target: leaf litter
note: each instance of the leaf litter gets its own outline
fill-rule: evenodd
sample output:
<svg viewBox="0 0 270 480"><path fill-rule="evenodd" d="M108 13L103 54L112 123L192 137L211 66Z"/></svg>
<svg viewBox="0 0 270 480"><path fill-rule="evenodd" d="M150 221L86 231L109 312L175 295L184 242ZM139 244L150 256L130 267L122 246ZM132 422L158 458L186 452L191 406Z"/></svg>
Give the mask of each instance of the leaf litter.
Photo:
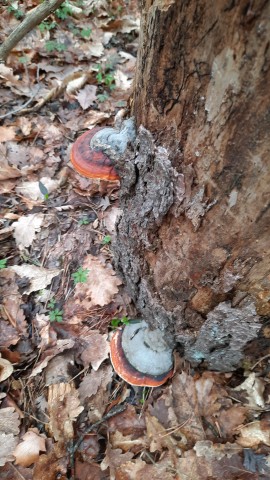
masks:
<svg viewBox="0 0 270 480"><path fill-rule="evenodd" d="M104 238L114 239L116 219L120 214L117 185L83 179L69 167L70 146L80 133L97 125L111 125L120 108L128 107L134 73L138 40L139 19L137 2L83 0L82 8L67 0L59 15L50 15L43 26L32 31L11 52L6 65L0 65L0 134L1 258L6 260L6 268L1 269L0 368L0 476L6 479L47 480L58 478L103 480L107 479L218 480L264 480L270 477L269 374L265 373L262 362L240 374L193 371L179 360L172 382L156 389L144 391L127 385L115 375L109 361L109 335L112 319L131 318L135 313L121 280L113 270L110 243L103 242ZM0 21L2 40L19 22L11 9L0 6ZM15 11L22 10L23 15L39 4L37 0L29 2L11 2ZM78 283L73 282L79 269L87 272Z"/></svg>

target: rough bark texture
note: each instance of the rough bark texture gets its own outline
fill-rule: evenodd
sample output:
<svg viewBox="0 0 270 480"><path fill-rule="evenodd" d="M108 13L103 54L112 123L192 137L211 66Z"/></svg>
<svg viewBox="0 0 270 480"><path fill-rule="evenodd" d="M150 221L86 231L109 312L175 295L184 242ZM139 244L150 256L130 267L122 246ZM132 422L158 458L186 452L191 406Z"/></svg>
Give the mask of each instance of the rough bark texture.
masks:
<svg viewBox="0 0 270 480"><path fill-rule="evenodd" d="M149 323L166 329L184 346L186 358L196 364L204 360L209 367L220 370L230 370L240 365L245 345L257 337L263 323L270 313L270 233L270 200L269 196L270 174L270 101L269 97L270 79L270 2L261 0L255 2L226 0L210 1L160 0L144 0L142 7L142 28L134 100L134 113L139 133L134 148L125 159L121 198L123 214L118 224L118 233L115 249L116 264L124 277L138 310ZM269 342L262 340L254 350L257 356L269 354Z"/></svg>

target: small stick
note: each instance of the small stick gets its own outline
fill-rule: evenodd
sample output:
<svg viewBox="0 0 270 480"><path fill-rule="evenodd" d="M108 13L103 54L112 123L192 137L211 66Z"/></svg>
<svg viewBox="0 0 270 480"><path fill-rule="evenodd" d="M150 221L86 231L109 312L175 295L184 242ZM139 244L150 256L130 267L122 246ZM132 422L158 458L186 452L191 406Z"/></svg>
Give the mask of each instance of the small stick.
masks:
<svg viewBox="0 0 270 480"><path fill-rule="evenodd" d="M29 32L40 23L63 3L64 0L46 0L28 13L24 19L15 29L2 44L0 47L0 63L5 63L10 52L19 42Z"/></svg>
<svg viewBox="0 0 270 480"><path fill-rule="evenodd" d="M70 480L74 480L75 479L74 470L74 455L76 451L82 442L84 438L84 436L88 434L93 431L96 427L108 420L114 416L122 412L126 409L127 405L117 405L117 406L113 408L98 421L95 423L89 426L86 430L79 438L75 444L73 444L70 456L70 463L72 475Z"/></svg>

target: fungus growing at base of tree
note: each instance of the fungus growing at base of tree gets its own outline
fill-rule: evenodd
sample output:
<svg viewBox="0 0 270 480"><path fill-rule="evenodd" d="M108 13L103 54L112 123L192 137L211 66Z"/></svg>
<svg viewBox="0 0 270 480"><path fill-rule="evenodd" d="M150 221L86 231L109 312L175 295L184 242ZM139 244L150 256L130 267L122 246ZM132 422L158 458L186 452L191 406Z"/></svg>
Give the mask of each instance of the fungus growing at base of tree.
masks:
<svg viewBox="0 0 270 480"><path fill-rule="evenodd" d="M164 333L160 329L150 330L145 321L139 321L135 323L132 322L114 333L111 342L111 361L117 374L127 382L132 385L139 386L156 387L162 385L172 376L174 371L173 364L173 348L166 343Z"/></svg>
<svg viewBox="0 0 270 480"><path fill-rule="evenodd" d="M77 139L73 145L71 151L71 162L75 170L83 176L88 178L105 180L110 181L115 181L119 180L119 176L110 158L101 150L96 150L91 148L91 141L94 135L104 128L96 128L86 132Z"/></svg>
<svg viewBox="0 0 270 480"><path fill-rule="evenodd" d="M71 151L71 162L75 170L82 175L88 178L112 181L116 181L121 180L115 166L119 157L123 155L129 143L135 140L136 134L134 120L131 118L122 122L120 129L109 127L98 127L86 132L77 139L73 145Z"/></svg>

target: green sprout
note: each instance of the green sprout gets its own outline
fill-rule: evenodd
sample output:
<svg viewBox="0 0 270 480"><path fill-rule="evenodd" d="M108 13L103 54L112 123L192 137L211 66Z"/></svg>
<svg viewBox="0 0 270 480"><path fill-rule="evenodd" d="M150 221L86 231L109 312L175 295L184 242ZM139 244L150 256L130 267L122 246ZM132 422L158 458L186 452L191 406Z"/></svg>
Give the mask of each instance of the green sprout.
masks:
<svg viewBox="0 0 270 480"><path fill-rule="evenodd" d="M52 298L47 305L49 310L50 310L49 315L50 321L62 322L63 318L63 311L57 308L56 307L56 300L53 298Z"/></svg>
<svg viewBox="0 0 270 480"><path fill-rule="evenodd" d="M58 309L59 308L56 308L50 312L49 315L50 321L62 322L63 318L63 311Z"/></svg>
<svg viewBox="0 0 270 480"><path fill-rule="evenodd" d="M63 43L61 43L55 40L50 40L46 42L45 47L47 51L47 52L51 52L55 50L59 52L62 52L66 50L67 48L67 46Z"/></svg>
<svg viewBox="0 0 270 480"><path fill-rule="evenodd" d="M0 262L0 269L2 269L6 268L7 260L8 259L1 259Z"/></svg>
<svg viewBox="0 0 270 480"><path fill-rule="evenodd" d="M107 244L111 243L111 236L109 235L105 235L102 241L103 246L104 245L109 245Z"/></svg>
<svg viewBox="0 0 270 480"><path fill-rule="evenodd" d="M68 16L72 15L72 9L68 2L64 2L55 12L55 14L59 19L64 20L68 18Z"/></svg>
<svg viewBox="0 0 270 480"><path fill-rule="evenodd" d="M122 325L127 325L131 322L130 321L127 316L123 316L121 319L117 318L113 318L111 321L111 326L114 328L116 328Z"/></svg>
<svg viewBox="0 0 270 480"><path fill-rule="evenodd" d="M39 182L39 188L41 193L44 197L44 200L48 200L49 198L49 193L47 188L40 180Z"/></svg>
<svg viewBox="0 0 270 480"><path fill-rule="evenodd" d="M53 29L57 26L57 23L54 21L49 21L43 20L38 26L39 30L43 33L47 31L49 31Z"/></svg>
<svg viewBox="0 0 270 480"><path fill-rule="evenodd" d="M79 283L86 283L87 279L87 275L88 275L89 271L88 269L84 269L81 267L79 267L78 270L71 275L76 286Z"/></svg>
<svg viewBox="0 0 270 480"><path fill-rule="evenodd" d="M90 222L90 220L86 218L81 218L78 223L80 224L78 225L88 225Z"/></svg>

